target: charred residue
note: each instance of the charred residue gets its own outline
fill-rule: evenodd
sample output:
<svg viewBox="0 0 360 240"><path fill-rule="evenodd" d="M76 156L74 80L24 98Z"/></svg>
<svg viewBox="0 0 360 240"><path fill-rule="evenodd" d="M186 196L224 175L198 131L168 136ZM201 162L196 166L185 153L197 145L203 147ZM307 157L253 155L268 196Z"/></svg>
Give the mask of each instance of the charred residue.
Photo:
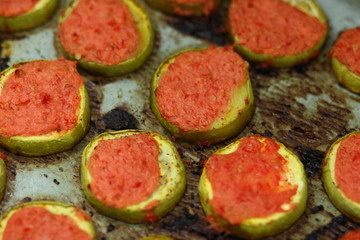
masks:
<svg viewBox="0 0 360 240"><path fill-rule="evenodd" d="M262 121L266 123L266 129L262 130L265 127L257 125L256 130L260 133L266 130L271 132L276 139L282 142L287 146L292 149L302 146L307 149L316 150L320 150L322 146L331 144L336 136L341 135L347 127L349 120L353 118L353 114L343 100L347 98L348 93L332 88L334 79L330 78L327 72L319 72L319 69L324 68L329 71L328 64L321 59L312 62L313 65L304 65L289 69L278 69L267 72L254 68L251 73L259 116L257 116L258 122Z"/></svg>
<svg viewBox="0 0 360 240"><path fill-rule="evenodd" d="M16 171L20 168L22 169L26 168L30 169L32 167L44 167L48 165L50 163L54 165L58 164L62 161L68 157L67 154L63 153L59 153L45 156L41 157L27 157L16 154L14 154L9 152L5 154L7 155L6 162L7 170L10 171L11 175L9 176L11 179L15 179L16 175Z"/></svg>
<svg viewBox="0 0 360 240"><path fill-rule="evenodd" d="M20 33L0 33L0 71L2 71L10 67L8 63L10 59L9 55L10 56L12 52L11 47L12 46L5 41L12 40L16 40L23 39L27 37L27 33L23 32Z"/></svg>
<svg viewBox="0 0 360 240"><path fill-rule="evenodd" d="M226 26L227 12L227 4L221 4L221 6L212 14L208 16L198 17L187 17L167 16L166 21L170 26L183 33L193 36L197 38L203 39L220 46L230 45L229 34Z"/></svg>
<svg viewBox="0 0 360 240"><path fill-rule="evenodd" d="M90 100L91 110L99 111L100 110L100 106L103 99L103 94L101 90L95 83L90 81L86 81L86 87Z"/></svg>
<svg viewBox="0 0 360 240"><path fill-rule="evenodd" d="M249 67L249 70L251 79L254 78L258 77L259 75L263 77L266 77L275 78L279 76L279 70L272 68L268 67L266 68L262 67L258 67L251 64Z"/></svg>
<svg viewBox="0 0 360 240"><path fill-rule="evenodd" d="M295 66L292 70L293 70L298 74L299 74L304 77L307 77L308 79L309 76L307 72L308 68L308 64L302 64ZM290 74L292 73L291 70L289 72Z"/></svg>
<svg viewBox="0 0 360 240"><path fill-rule="evenodd" d="M319 205L317 206L316 206L310 209L310 212L311 214L315 214L324 210L324 206L323 205Z"/></svg>
<svg viewBox="0 0 360 240"><path fill-rule="evenodd" d="M159 221L156 225L162 229L168 231L171 235L176 236L181 239L185 236L185 239L189 239L189 234L194 234L202 237L209 240L222 239L228 239L230 238L225 238L225 234L222 234L213 228L208 222L204 213L201 207L199 198L198 193L198 188L199 176L198 172L199 168L193 165L187 165L187 188L182 199L177 205L177 207L166 216Z"/></svg>
<svg viewBox="0 0 360 240"><path fill-rule="evenodd" d="M124 109L119 107L112 110L104 115L103 120L107 129L117 130L130 129L138 129L138 122L136 118L134 116Z"/></svg>
<svg viewBox="0 0 360 240"><path fill-rule="evenodd" d="M22 199L22 203L25 203L33 201L32 200L32 198L30 197L26 197Z"/></svg>
<svg viewBox="0 0 360 240"><path fill-rule="evenodd" d="M114 225L110 223L107 227L107 233L111 232L115 230L115 226Z"/></svg>
<svg viewBox="0 0 360 240"><path fill-rule="evenodd" d="M329 132L335 132L338 134L342 132L344 128L346 128L348 121L348 120L352 118L352 114L350 110L347 108L338 104L325 101L326 100L320 100L317 107L317 113L318 113L316 118L317 122L322 124L323 128L324 131Z"/></svg>
<svg viewBox="0 0 360 240"><path fill-rule="evenodd" d="M0 71L2 71L8 68L9 67L8 62L10 60L9 57L4 54L3 55L4 51L5 50L6 53L6 49L5 48L4 50L3 44L4 38L0 37L0 52L2 57L0 57Z"/></svg>
<svg viewBox="0 0 360 240"><path fill-rule="evenodd" d="M90 130L88 136L90 135L90 138L96 136L96 135L105 131L105 127L103 122L102 119L102 115L100 114L100 110L101 104L103 100L103 94L101 90L95 83L90 81L86 81L86 88L90 99L91 115Z"/></svg>
<svg viewBox="0 0 360 240"><path fill-rule="evenodd" d="M322 173L321 172L322 163L325 157L325 153L317 150L314 150L300 145L295 148L295 151L304 165L306 172L308 177L313 177L318 176Z"/></svg>
<svg viewBox="0 0 360 240"><path fill-rule="evenodd" d="M9 57L2 57L4 58L0 58L0 71L2 71L8 68L9 67L8 62L10 60Z"/></svg>
<svg viewBox="0 0 360 240"><path fill-rule="evenodd" d="M318 240L333 239L337 239L346 233L346 232L357 229L360 225L350 220L341 214L340 216L335 217L326 225L316 230L311 233L306 235L306 240Z"/></svg>
<svg viewBox="0 0 360 240"><path fill-rule="evenodd" d="M189 209L185 207L182 208L182 212L180 215L174 216L169 218L168 221L164 221L160 222L160 226L164 228L173 229L179 231L188 229L199 221L199 216L195 213L190 213Z"/></svg>
<svg viewBox="0 0 360 240"><path fill-rule="evenodd" d="M180 236L182 231L185 231L189 233L193 233L200 236L210 240L214 239L218 239L219 233L211 227L209 223L207 223L205 219L201 219L197 214L190 214L187 209L184 211L177 214L171 214L162 220L158 223L161 228L170 232L176 236Z"/></svg>
<svg viewBox="0 0 360 240"><path fill-rule="evenodd" d="M7 176L10 180L14 180L17 174L17 168L15 164L12 163L14 162L9 161L11 162L6 161L6 168L8 173L9 173L11 174L7 174Z"/></svg>

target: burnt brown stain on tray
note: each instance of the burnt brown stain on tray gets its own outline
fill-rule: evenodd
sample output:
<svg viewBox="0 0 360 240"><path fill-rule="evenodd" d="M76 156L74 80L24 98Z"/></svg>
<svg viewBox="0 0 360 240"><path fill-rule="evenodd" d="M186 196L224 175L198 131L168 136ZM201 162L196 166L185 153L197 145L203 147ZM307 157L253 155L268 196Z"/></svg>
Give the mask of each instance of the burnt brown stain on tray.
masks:
<svg viewBox="0 0 360 240"><path fill-rule="evenodd" d="M327 150L336 139L356 129L350 129L348 123L354 116L353 109L347 105L345 99L351 99L359 102L360 97L339 86L332 74L330 64L325 56L321 56L308 64L289 69L263 69L251 66L250 70L257 108L255 115L243 132L237 137L215 145L211 147L201 147L190 145L179 140L174 141L186 165L188 181L187 190L183 198L173 212L155 224L156 228L166 230L181 239L189 239L189 234L211 240L216 239L232 240L237 238L218 232L211 227L201 209L197 191L197 183L202 170L202 164L211 153L240 137L250 134L259 134L279 140L295 153L303 163L309 180L309 200L306 212L293 227L272 239L292 239L292 233L299 233L299 229L306 225L310 226L309 217L323 215L324 207L315 204L314 194L321 192L325 195L322 184L314 184L320 181L322 163ZM336 239L345 232L359 226L342 216L338 217L333 215L325 214L325 219L330 219L330 223L309 233L304 232L303 236L309 239ZM339 222L345 218L347 223Z"/></svg>
<svg viewBox="0 0 360 240"><path fill-rule="evenodd" d="M201 164L197 165L189 155L189 153L201 163L213 152L240 137L250 134L259 134L279 140L296 153L304 164L308 176L310 181L320 181L321 168L326 152L323 146L329 147L332 142L349 131L347 127L348 122L354 115L343 100L348 97L358 99L345 90L336 86L335 89L332 85L337 84L332 76L329 77L330 67L326 60L321 58L313 62L314 66L304 65L297 69L267 69L251 68L251 75L256 99L257 109L254 117L242 133L237 137L210 147L196 147L175 139L175 143L186 165L187 170L188 184L185 195L175 210L157 223L156 228L166 230L181 239L189 239L187 234L191 234L208 239L237 239L237 238L218 232L211 227L203 213L198 199L197 186L199 176L202 170ZM307 212L291 229L280 236L274 237L274 239L292 239L291 233L296 231L300 226L310 224L307 220L310 215L320 214L322 209L314 209L313 197L309 199ZM309 110L309 106L305 103L299 102L299 98L305 99L309 96L313 96L316 102L311 104L315 107ZM310 183L311 193L324 190ZM327 236L323 230L316 233L318 237ZM321 96L328 93L329 98L324 100ZM335 239L324 237L322 239Z"/></svg>
<svg viewBox="0 0 360 240"><path fill-rule="evenodd" d="M278 69L266 70L254 68L251 69L251 78L253 82L258 114L255 118L255 122L262 122L261 126L259 125L254 129L261 128L272 133L273 137L283 143L297 154L305 166L308 177L313 177L321 173L321 164L325 156L324 145L328 146L340 136L346 134L349 120L353 118L353 114L344 101L351 94L345 90L338 87L334 88L333 85L337 83L334 77L327 73L331 73L330 65L323 56L319 58L310 65L302 66L300 73L298 69Z"/></svg>
<svg viewBox="0 0 360 240"><path fill-rule="evenodd" d="M103 121L102 120L102 116L100 112L101 102L102 104L103 98L103 93L100 87L95 83L91 81L86 81L86 88L89 96L90 102L91 112L90 129L88 135L87 133L87 137L91 139L93 138L100 133L104 132L105 130L105 125Z"/></svg>
<svg viewBox="0 0 360 240"><path fill-rule="evenodd" d="M170 232L175 236L176 236L180 239L186 239L187 235L183 233L191 233L197 236L201 236L207 239L219 239L219 233L211 227L209 223L206 220L201 208L200 203L197 192L197 184L199 180L201 171L201 167L191 165L187 165L187 189L183 197L175 209L162 219L156 223L156 226Z"/></svg>

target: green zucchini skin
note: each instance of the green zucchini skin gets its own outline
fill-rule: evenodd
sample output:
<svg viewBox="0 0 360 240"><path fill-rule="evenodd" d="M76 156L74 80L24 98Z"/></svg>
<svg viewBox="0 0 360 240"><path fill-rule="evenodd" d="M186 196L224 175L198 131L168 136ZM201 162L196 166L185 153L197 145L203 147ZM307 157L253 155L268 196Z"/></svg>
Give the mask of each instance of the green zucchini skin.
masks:
<svg viewBox="0 0 360 240"><path fill-rule="evenodd" d="M360 134L360 132L354 132L344 136L333 143L328 151L323 163L322 180L326 191L331 201L336 208L345 215L355 221L360 223L360 203L355 202L345 196L338 186L335 179L335 165L337 149L343 140L354 135Z"/></svg>
<svg viewBox="0 0 360 240"><path fill-rule="evenodd" d="M118 0L124 2L128 7L138 26L139 32L141 39L141 43L138 50L136 54L130 58L119 63L114 65L108 65L97 62L89 61L85 60L82 58L77 58L76 56L69 52L62 46L66 58L75 61L77 61L79 66L84 69L93 74L102 76L107 77L112 77L132 72L141 67L143 64L151 54L153 48L154 42L154 30L152 24L148 15L143 7L137 1L133 0ZM68 6L65 10L63 15L59 19L59 27L71 13L76 6L80 0L73 0Z"/></svg>
<svg viewBox="0 0 360 240"><path fill-rule="evenodd" d="M72 130L63 133L53 132L46 135L34 136L14 136L7 138L0 136L0 145L11 152L25 156L33 157L38 156L43 156L61 152L71 149L75 145L82 140L87 133L90 127L90 103L88 94L84 83L79 90L81 98L77 122ZM18 68L20 66L30 62L21 62L14 65L0 73L0 84L5 82L7 78L7 74L11 71ZM52 61L50 60L34 60L37 61Z"/></svg>
<svg viewBox="0 0 360 240"><path fill-rule="evenodd" d="M279 214L275 219L268 220L264 222L259 222L258 219L252 218L246 219L241 223L233 225L228 222L225 218L221 217L219 213L212 207L211 202L213 196L211 183L207 176L206 169L206 165L205 165L198 185L200 201L203 209L207 217L211 220L211 224L236 236L245 239L261 239L279 234L291 226L304 212L306 208L307 198L308 192L307 181L304 167L299 158L282 144L278 142L276 142L284 151L288 157L285 158L297 168L291 170L299 176L299 180L298 184L301 183L301 189L297 191L298 200L296 206L293 210ZM215 154L224 154L227 150L239 145L241 138L214 153Z"/></svg>
<svg viewBox="0 0 360 240"><path fill-rule="evenodd" d="M105 132L99 135L88 144L84 150L81 163L81 183L82 189L87 199L94 207L97 211L106 216L129 223L139 223L156 221L172 210L181 198L185 190L186 184L186 174L184 165L174 145L168 140L157 133L143 130L124 130L110 133ZM162 158L163 163L159 161L161 176L167 179L166 184L160 184L159 188L146 200L138 204L119 209L119 208L110 207L106 205L94 196L90 189L91 175L88 169L89 160L93 150L97 145L100 140L114 139L142 133L149 134L159 143L160 152L165 154ZM150 209L146 205L150 202L155 200L159 203ZM162 170L165 164L165 169L169 166L172 166L168 170ZM148 217L150 212L151 218L149 219Z"/></svg>
<svg viewBox="0 0 360 240"><path fill-rule="evenodd" d="M27 13L12 17L6 17L0 16L0 32L16 32L28 30L32 29L44 23L50 19L53 15L57 8L59 4L59 0L41 0L37 3L41 6L38 8L36 8L36 5L34 9Z"/></svg>

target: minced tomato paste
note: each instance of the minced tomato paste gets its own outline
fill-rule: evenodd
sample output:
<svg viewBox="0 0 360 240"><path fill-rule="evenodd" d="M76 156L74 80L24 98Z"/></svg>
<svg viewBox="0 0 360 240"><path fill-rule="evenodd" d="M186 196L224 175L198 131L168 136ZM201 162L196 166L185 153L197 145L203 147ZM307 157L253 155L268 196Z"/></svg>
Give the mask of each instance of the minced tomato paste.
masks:
<svg viewBox="0 0 360 240"><path fill-rule="evenodd" d="M7 17L14 17L31 11L39 0L0 0L0 16Z"/></svg>
<svg viewBox="0 0 360 240"><path fill-rule="evenodd" d="M352 231L350 232L349 232L342 236L339 240L359 240L360 238L360 231Z"/></svg>
<svg viewBox="0 0 360 240"><path fill-rule="evenodd" d="M360 27L348 30L343 32L340 37L337 41L334 47L330 52L330 56L334 56L340 62L348 67L351 71L360 76L360 60L359 62L360 56Z"/></svg>
<svg viewBox="0 0 360 240"><path fill-rule="evenodd" d="M359 175L360 167L360 147L359 149L360 141L360 134L356 134L349 137L345 139L341 142L336 154L335 171L335 179L337 184L339 188L345 195L345 196L358 203L360 203L360 193L358 184L360 181L360 173Z"/></svg>
<svg viewBox="0 0 360 240"><path fill-rule="evenodd" d="M87 61L91 61L108 65L115 65L133 56L136 52L141 41L139 31L132 15L127 5L121 1L117 0L81 0L72 12L61 25L59 31L60 40L66 51L71 53L74 57L80 56Z"/></svg>
<svg viewBox="0 0 360 240"><path fill-rule="evenodd" d="M91 236L79 228L74 220L69 217L52 213L42 207L26 207L15 212L10 218L6 225L2 238L4 240L40 240L44 239L59 240L67 240L71 239L82 240L92 240Z"/></svg>
<svg viewBox="0 0 360 240"><path fill-rule="evenodd" d="M100 140L93 152L89 161L89 169L91 177L90 190L96 198L108 206L114 208L122 208L139 203L145 200L157 189L160 184L160 170L158 160L159 150L157 142L148 134L136 134L125 137L108 140Z"/></svg>
<svg viewBox="0 0 360 240"><path fill-rule="evenodd" d="M316 17L310 16L282 0L233 0L229 11L231 24L233 33L239 38L237 43L245 47L258 54L265 54L277 57L293 55L299 54L315 46L325 35L327 27L326 23L321 23Z"/></svg>
<svg viewBox="0 0 360 240"><path fill-rule="evenodd" d="M288 170L287 166L287 162L278 152L279 146L273 139L267 139L262 142L260 137L255 135L243 138L239 144L237 150L232 153L224 155L213 155L208 161L206 167L206 174L211 184L213 191L213 197L211 201L211 205L217 213L231 224L241 224L245 219L258 218L265 218L280 212L286 212L282 207L283 204L291 204L291 198L297 193L297 185L292 185L287 179L285 175Z"/></svg>
<svg viewBox="0 0 360 240"><path fill-rule="evenodd" d="M200 5L202 6L202 10L204 15L208 15L212 12L215 7L215 4L216 0L168 0L177 4L184 5L188 4L193 5L195 4ZM176 4L174 10L177 14L184 15L191 15L193 14L193 10L181 8L182 7L176 7Z"/></svg>
<svg viewBox="0 0 360 240"><path fill-rule="evenodd" d="M161 114L169 122L175 125L182 130L186 131L191 130L204 130L209 129L214 121L225 114L228 109L230 100L232 99L234 90L244 85L247 78L247 64L241 57L232 50L224 48L211 48L207 50L186 52L180 55L176 56L175 60L161 77L156 90L156 101Z"/></svg>
<svg viewBox="0 0 360 240"><path fill-rule="evenodd" d="M37 61L31 62L17 66L15 71L8 77L0 91L0 136L8 138L14 136L37 136L55 132L69 131L74 127L78 119L77 110L79 109L81 97L79 88L84 84L84 81L78 73L76 69L76 63L65 60L56 60L54 61Z"/></svg>

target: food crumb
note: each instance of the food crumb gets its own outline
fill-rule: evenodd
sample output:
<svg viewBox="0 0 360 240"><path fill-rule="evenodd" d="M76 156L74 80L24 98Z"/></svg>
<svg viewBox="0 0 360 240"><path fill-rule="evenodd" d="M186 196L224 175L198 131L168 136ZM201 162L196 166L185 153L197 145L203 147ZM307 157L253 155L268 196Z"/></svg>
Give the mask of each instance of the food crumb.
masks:
<svg viewBox="0 0 360 240"><path fill-rule="evenodd" d="M53 182L57 185L61 184L60 183L57 179L54 179Z"/></svg>

